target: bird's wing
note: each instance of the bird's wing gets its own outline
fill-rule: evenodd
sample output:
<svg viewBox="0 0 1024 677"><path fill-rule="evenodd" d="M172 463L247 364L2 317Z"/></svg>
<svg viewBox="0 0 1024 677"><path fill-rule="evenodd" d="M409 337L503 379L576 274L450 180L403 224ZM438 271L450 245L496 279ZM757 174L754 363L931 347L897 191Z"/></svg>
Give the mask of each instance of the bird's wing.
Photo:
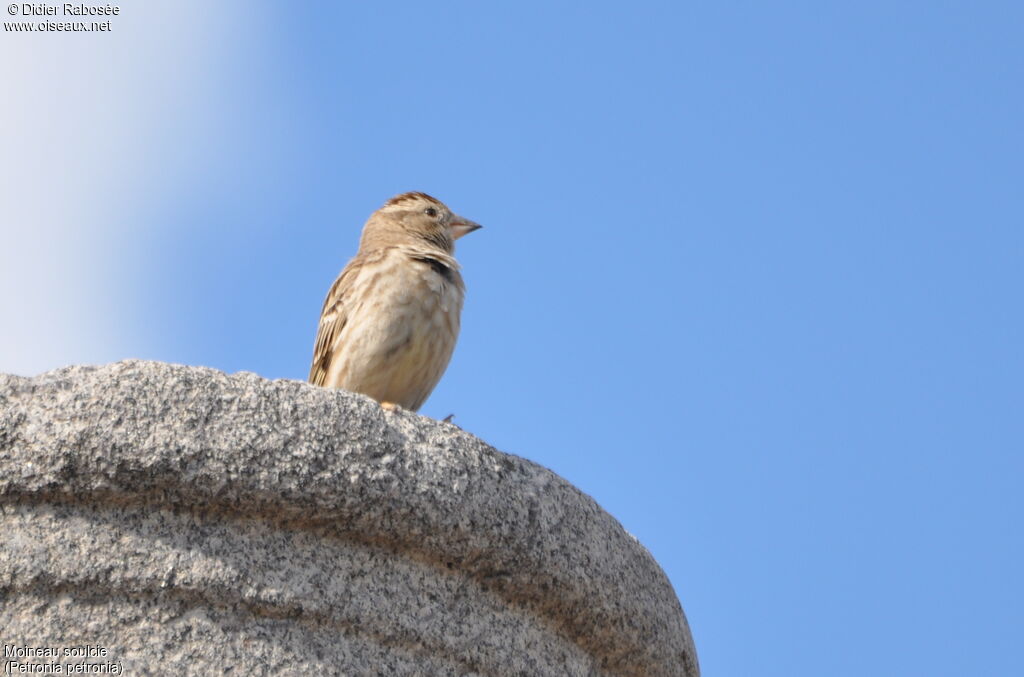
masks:
<svg viewBox="0 0 1024 677"><path fill-rule="evenodd" d="M336 339L348 321L348 303L355 281L363 267L380 256L365 257L360 255L353 259L340 274L331 287L324 301L320 319L318 332L315 342L312 363L308 379L311 384L324 386L334 352Z"/></svg>

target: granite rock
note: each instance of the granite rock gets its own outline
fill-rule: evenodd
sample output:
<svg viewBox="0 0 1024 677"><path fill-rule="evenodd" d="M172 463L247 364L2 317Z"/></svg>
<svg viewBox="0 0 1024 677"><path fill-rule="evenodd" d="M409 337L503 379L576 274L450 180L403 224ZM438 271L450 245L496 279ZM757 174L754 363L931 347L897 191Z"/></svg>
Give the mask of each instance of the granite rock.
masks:
<svg viewBox="0 0 1024 677"><path fill-rule="evenodd" d="M105 662L127 674L562 675L699 675L695 651L682 608L667 578L647 550L591 499L548 470L523 459L500 452L455 426L401 411L387 413L367 397L291 381L152 362L128 361L101 367L70 367L32 378L0 375L0 640L21 662ZM43 656L47 647L67 656Z"/></svg>

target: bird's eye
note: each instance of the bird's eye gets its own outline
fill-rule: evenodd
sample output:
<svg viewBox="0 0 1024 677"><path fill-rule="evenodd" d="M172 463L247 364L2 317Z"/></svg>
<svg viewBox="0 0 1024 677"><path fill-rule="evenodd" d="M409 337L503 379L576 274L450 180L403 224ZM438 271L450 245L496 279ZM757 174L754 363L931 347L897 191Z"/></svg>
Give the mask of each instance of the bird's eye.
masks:
<svg viewBox="0 0 1024 677"><path fill-rule="evenodd" d="M429 207L424 210L425 214L432 217L436 217L437 215L437 211L434 207Z"/></svg>

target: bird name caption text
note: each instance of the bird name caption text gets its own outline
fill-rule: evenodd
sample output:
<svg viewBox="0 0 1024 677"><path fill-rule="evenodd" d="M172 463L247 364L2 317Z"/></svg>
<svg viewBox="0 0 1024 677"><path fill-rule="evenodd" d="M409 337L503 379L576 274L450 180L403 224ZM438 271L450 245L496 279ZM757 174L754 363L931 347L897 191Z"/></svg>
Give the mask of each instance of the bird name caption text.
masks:
<svg viewBox="0 0 1024 677"><path fill-rule="evenodd" d="M106 674L124 674L123 666L120 661L112 658L111 653L107 648L97 645L53 646L36 646L3 644L3 658L4 674L54 674L77 675Z"/></svg>
<svg viewBox="0 0 1024 677"><path fill-rule="evenodd" d="M111 17L121 15L120 5L108 4L65 3L59 4L33 3L12 3L7 6L8 14L13 17L42 18L38 21L18 21L4 22L4 31L15 32L111 32ZM67 21L51 20L50 17L93 19L90 21Z"/></svg>

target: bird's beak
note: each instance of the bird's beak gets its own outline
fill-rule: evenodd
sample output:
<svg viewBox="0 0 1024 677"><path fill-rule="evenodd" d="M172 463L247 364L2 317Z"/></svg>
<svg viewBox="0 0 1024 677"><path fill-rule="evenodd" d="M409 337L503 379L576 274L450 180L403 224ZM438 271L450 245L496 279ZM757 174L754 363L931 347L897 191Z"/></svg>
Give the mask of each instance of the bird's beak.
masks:
<svg viewBox="0 0 1024 677"><path fill-rule="evenodd" d="M458 215L454 215L449 225L449 229L453 240L456 240L469 233L482 228L480 224L464 218Z"/></svg>

